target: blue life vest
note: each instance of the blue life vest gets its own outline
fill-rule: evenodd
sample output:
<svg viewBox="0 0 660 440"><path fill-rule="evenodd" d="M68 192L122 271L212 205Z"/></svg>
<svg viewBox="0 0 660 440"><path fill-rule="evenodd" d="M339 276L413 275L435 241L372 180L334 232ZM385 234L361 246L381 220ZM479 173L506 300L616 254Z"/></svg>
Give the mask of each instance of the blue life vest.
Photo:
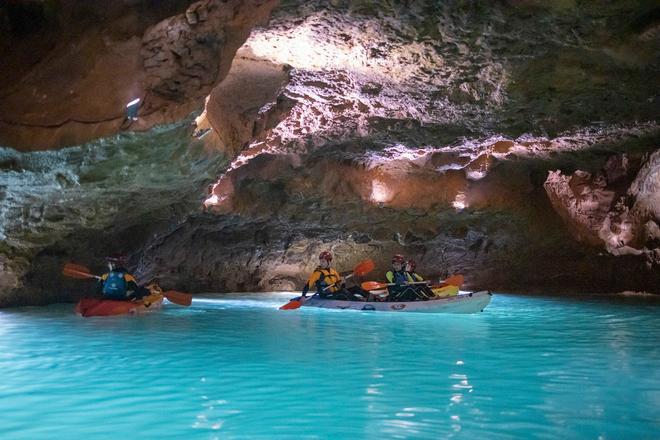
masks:
<svg viewBox="0 0 660 440"><path fill-rule="evenodd" d="M402 270L403 271L387 271L386 277L390 283L394 283L398 286L411 282L412 280L406 272Z"/></svg>
<svg viewBox="0 0 660 440"><path fill-rule="evenodd" d="M127 291L127 283L123 272L118 272L112 271L108 273L107 279L104 281L102 292L105 297L116 299L125 299Z"/></svg>

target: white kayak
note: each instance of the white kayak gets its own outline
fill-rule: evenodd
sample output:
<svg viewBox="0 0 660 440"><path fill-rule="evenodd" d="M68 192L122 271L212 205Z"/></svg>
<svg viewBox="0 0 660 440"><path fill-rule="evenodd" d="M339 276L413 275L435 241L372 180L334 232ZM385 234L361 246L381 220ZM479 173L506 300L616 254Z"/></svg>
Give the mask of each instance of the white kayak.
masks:
<svg viewBox="0 0 660 440"><path fill-rule="evenodd" d="M305 300L301 306L333 309L367 311L409 312L426 313L460 313L464 314L481 312L490 302L492 294L488 291L478 291L480 292L459 293L458 295L445 297L423 301L401 302L374 302L350 301L327 299L323 299L315 295Z"/></svg>

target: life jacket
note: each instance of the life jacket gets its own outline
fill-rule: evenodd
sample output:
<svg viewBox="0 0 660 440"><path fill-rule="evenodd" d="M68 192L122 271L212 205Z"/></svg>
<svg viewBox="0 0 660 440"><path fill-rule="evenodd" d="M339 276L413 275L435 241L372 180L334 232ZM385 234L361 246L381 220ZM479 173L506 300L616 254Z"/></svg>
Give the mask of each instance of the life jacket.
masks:
<svg viewBox="0 0 660 440"><path fill-rule="evenodd" d="M314 271L319 274L317 279L315 283L317 289L317 293L322 294L323 292L328 293L336 292L339 288L335 283L339 280L339 276L335 270L331 269L326 269L318 268ZM324 288L334 284L335 285L326 289Z"/></svg>
<svg viewBox="0 0 660 440"><path fill-rule="evenodd" d="M424 281L424 278L420 275L415 272L408 272L408 274L414 282Z"/></svg>
<svg viewBox="0 0 660 440"><path fill-rule="evenodd" d="M110 271L104 278L102 292L105 297L111 298L122 299L126 297L127 289L127 283L124 272L116 271Z"/></svg>
<svg viewBox="0 0 660 440"><path fill-rule="evenodd" d="M387 271L386 276L388 282L397 284L398 285L403 285L401 284L412 282L412 279L408 273L402 270L400 271Z"/></svg>

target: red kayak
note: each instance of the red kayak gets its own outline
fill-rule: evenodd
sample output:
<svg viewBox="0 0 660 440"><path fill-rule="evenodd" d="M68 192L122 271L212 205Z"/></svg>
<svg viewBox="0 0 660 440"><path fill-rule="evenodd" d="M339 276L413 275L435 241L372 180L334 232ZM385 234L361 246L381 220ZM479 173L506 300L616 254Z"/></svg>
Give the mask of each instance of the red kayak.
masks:
<svg viewBox="0 0 660 440"><path fill-rule="evenodd" d="M96 298L84 298L79 301L75 309L76 313L84 317L121 315L128 314L139 314L146 313L152 310L159 308L162 304L164 296L160 293L154 293L143 298L137 301L130 301L108 300Z"/></svg>

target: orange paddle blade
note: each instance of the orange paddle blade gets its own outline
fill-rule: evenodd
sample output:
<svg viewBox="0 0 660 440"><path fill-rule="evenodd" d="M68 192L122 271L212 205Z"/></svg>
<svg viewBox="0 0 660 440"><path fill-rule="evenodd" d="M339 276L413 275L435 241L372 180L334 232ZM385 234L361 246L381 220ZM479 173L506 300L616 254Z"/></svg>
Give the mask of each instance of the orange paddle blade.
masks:
<svg viewBox="0 0 660 440"><path fill-rule="evenodd" d="M281 310L291 310L300 308L302 306L302 302L298 300L292 300L290 301L284 305L279 308Z"/></svg>
<svg viewBox="0 0 660 440"><path fill-rule="evenodd" d="M90 273L89 269L84 266L71 263L66 263L63 268L62 273L65 276L80 279L99 278L95 275Z"/></svg>
<svg viewBox="0 0 660 440"><path fill-rule="evenodd" d="M163 293L163 295L171 302L183 306L190 306L192 301L192 295L187 293L170 290Z"/></svg>
<svg viewBox="0 0 660 440"><path fill-rule="evenodd" d="M82 265L71 263L66 263L64 266L65 269L73 270L81 272L91 273L90 269L87 267Z"/></svg>
<svg viewBox="0 0 660 440"><path fill-rule="evenodd" d="M381 289L387 287L387 284L373 281L366 281L361 284L362 289L368 291Z"/></svg>
<svg viewBox="0 0 660 440"><path fill-rule="evenodd" d="M463 284L464 280L464 276L459 274L460 275L454 275L450 277L447 278L443 283L444 286L450 285L459 287Z"/></svg>
<svg viewBox="0 0 660 440"><path fill-rule="evenodd" d="M375 269L375 263L370 259L363 261L356 266L353 272L354 276L363 276Z"/></svg>

